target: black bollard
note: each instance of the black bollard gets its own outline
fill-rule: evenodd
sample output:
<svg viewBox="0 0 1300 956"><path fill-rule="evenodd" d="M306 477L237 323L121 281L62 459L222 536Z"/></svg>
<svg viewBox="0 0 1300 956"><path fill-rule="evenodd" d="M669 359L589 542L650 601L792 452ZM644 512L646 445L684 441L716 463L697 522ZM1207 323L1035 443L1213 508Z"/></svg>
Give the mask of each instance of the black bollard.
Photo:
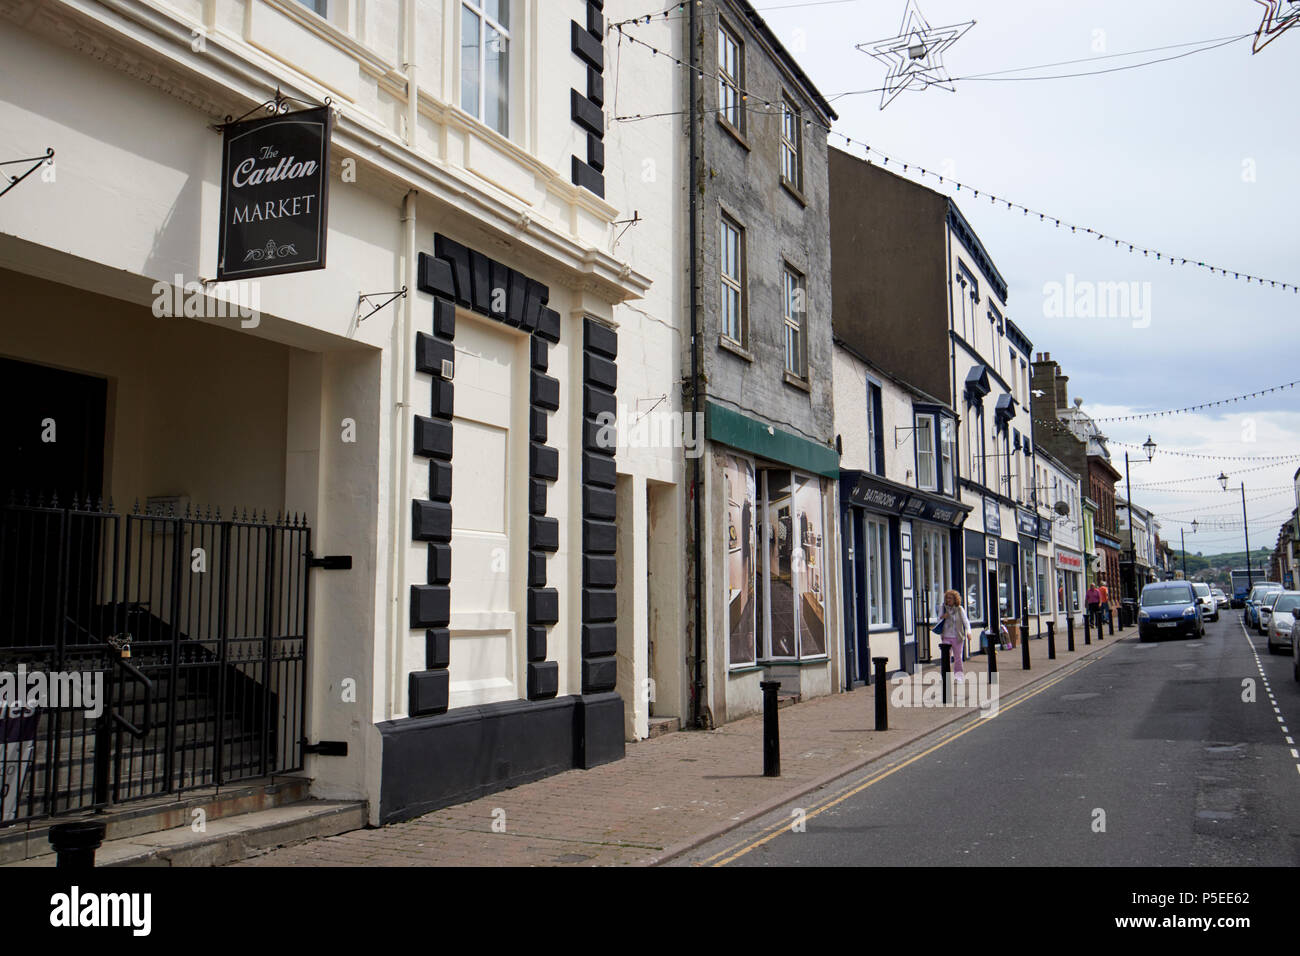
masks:
<svg viewBox="0 0 1300 956"><path fill-rule="evenodd" d="M1070 653L1074 653L1076 649L1074 633L1072 628L1067 628L1067 649Z"/></svg>
<svg viewBox="0 0 1300 956"><path fill-rule="evenodd" d="M1047 636L1048 660L1056 660L1055 632L1055 621L1047 621Z"/></svg>
<svg viewBox="0 0 1300 956"><path fill-rule="evenodd" d="M1031 670L1030 650L1028 637L1027 633L1022 635L1020 644L1022 652L1022 670Z"/></svg>
<svg viewBox="0 0 1300 956"><path fill-rule="evenodd" d="M764 777L780 777L780 759L777 693L780 687L780 681L761 681L760 685L763 695L764 711L763 734L763 749Z"/></svg>
<svg viewBox="0 0 1300 956"><path fill-rule="evenodd" d="M1107 618L1109 629L1109 633L1112 637L1115 633L1115 624L1113 612L1108 612Z"/></svg>
<svg viewBox="0 0 1300 956"><path fill-rule="evenodd" d="M949 703L949 680L951 665L950 655L953 649L952 645L945 642L941 644L941 669L942 701L945 705Z"/></svg>
<svg viewBox="0 0 1300 956"><path fill-rule="evenodd" d="M106 826L103 822L83 821L71 823L57 824L50 827L48 834L48 839L56 854L56 867L82 870L94 868L95 853L101 845L106 831Z"/></svg>
<svg viewBox="0 0 1300 956"><path fill-rule="evenodd" d="M1085 644L1091 644L1091 614L1085 614L1084 619L1084 632Z"/></svg>
<svg viewBox="0 0 1300 956"><path fill-rule="evenodd" d="M884 657L873 657L872 661L874 666L875 724L876 731L888 731L888 691L886 673L888 658Z"/></svg>
<svg viewBox="0 0 1300 956"><path fill-rule="evenodd" d="M997 635L989 633L988 638L987 652L988 656L988 673L991 675L998 673L997 658Z"/></svg>

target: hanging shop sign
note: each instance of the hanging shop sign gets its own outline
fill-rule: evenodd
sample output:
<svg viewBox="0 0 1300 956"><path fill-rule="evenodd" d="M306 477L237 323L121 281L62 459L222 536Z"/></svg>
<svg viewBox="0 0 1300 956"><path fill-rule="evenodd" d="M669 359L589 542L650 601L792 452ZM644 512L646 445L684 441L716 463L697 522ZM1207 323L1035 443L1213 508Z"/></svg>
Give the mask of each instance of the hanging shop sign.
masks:
<svg viewBox="0 0 1300 956"><path fill-rule="evenodd" d="M986 533L996 536L1001 535L1000 508L998 501L991 498L984 498L984 521Z"/></svg>
<svg viewBox="0 0 1300 956"><path fill-rule="evenodd" d="M221 198L221 225L217 279L243 279L325 268L328 200L329 156L332 122L329 106L230 124L224 128Z"/></svg>
<svg viewBox="0 0 1300 956"><path fill-rule="evenodd" d="M1033 513L1017 509L1017 520L1019 533L1023 536L1032 538L1037 537L1039 530L1039 519L1037 515Z"/></svg>

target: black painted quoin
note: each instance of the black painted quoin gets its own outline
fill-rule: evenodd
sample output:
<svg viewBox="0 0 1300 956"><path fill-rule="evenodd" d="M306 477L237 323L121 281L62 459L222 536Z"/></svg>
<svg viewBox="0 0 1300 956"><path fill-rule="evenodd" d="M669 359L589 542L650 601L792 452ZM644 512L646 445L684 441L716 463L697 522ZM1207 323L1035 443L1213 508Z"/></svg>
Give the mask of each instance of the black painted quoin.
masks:
<svg viewBox="0 0 1300 956"><path fill-rule="evenodd" d="M604 130L604 88L603 77L604 55L603 37L604 33L603 0L588 0L586 26L571 20L571 50L586 65L587 87L585 95L577 89L571 90L571 119L585 134L587 153L585 161L577 156L572 157L572 182L602 198L606 195L603 172L605 167Z"/></svg>
<svg viewBox="0 0 1300 956"><path fill-rule="evenodd" d="M434 255L420 254L417 287L434 296L433 333L416 333L416 370L434 376L431 416L415 416L415 454L430 460L429 498L413 501L413 538L429 544L427 584L411 586L410 627L426 631L426 669L409 675L409 718L379 724L384 741L380 817L391 822L573 767L590 767L623 757L623 702L616 692L614 482L614 447L599 447L594 416L615 404L617 333L587 318L584 322L582 694L558 699L558 661L547 660L549 629L559 620L559 592L546 586L546 558L559 549L559 521L546 515L549 486L559 478L559 451L548 443L549 414L560 408L560 381L548 375L550 346L561 341L561 317L549 305L548 287L443 235L436 235ZM455 329L458 306L530 334L529 485L529 541L526 626L527 700L449 710L450 606Z"/></svg>

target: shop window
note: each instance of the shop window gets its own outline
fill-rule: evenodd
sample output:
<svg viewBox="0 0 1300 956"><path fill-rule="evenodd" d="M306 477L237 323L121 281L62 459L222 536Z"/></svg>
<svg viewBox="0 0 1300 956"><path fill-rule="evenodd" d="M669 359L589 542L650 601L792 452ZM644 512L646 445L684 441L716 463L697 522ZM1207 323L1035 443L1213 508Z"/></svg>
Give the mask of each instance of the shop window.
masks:
<svg viewBox="0 0 1300 956"><path fill-rule="evenodd" d="M1051 577L1047 557L1039 556L1037 560L1037 578L1036 582L1038 595L1038 614L1049 614L1051 609L1050 600L1050 583Z"/></svg>
<svg viewBox="0 0 1300 956"><path fill-rule="evenodd" d="M732 667L753 665L756 661L757 592L756 558L756 500L755 473L752 464L745 459L729 456L724 459L724 481L727 494L727 548L729 663Z"/></svg>
<svg viewBox="0 0 1300 956"><path fill-rule="evenodd" d="M794 659L824 656L827 652L825 624L825 563L822 489L819 479L774 469L765 472L766 495L765 502L765 559L767 566L767 607L768 647L772 659Z"/></svg>
<svg viewBox="0 0 1300 956"><path fill-rule="evenodd" d="M1023 576L1025 591L1025 606L1032 613L1037 613L1037 591L1035 573L1035 556L1031 550L1024 549L1022 544L1023 563Z"/></svg>
<svg viewBox="0 0 1300 956"><path fill-rule="evenodd" d="M966 606L968 618L972 622L984 621L983 598L983 560L978 558L968 558L966 564Z"/></svg>
<svg viewBox="0 0 1300 956"><path fill-rule="evenodd" d="M1015 585L1014 570L1014 565L1010 563L1000 563L998 567L999 615L1003 619L1015 616L1016 606L1014 590Z"/></svg>
<svg viewBox="0 0 1300 956"><path fill-rule="evenodd" d="M868 618L870 627L892 625L890 528L887 519L868 517L865 522L867 542L866 568L869 614Z"/></svg>
<svg viewBox="0 0 1300 956"><path fill-rule="evenodd" d="M931 621L936 620L943 601L943 594L948 588L950 561L949 533L945 530L917 525L916 538L919 544L917 571L919 578L917 585L918 597L924 601L922 609Z"/></svg>

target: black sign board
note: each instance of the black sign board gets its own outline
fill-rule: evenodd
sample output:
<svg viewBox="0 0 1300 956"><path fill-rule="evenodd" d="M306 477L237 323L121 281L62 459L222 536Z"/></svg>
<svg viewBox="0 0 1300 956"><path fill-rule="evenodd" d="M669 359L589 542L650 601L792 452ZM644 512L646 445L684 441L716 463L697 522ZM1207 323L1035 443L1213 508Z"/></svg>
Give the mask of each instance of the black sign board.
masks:
<svg viewBox="0 0 1300 956"><path fill-rule="evenodd" d="M892 514L899 514L908 499L908 495L864 475L858 479L851 496L852 503L874 511Z"/></svg>
<svg viewBox="0 0 1300 956"><path fill-rule="evenodd" d="M1022 510L1017 510L1018 529L1021 536L1033 537L1037 537L1039 530L1039 519L1036 514Z"/></svg>
<svg viewBox="0 0 1300 956"><path fill-rule="evenodd" d="M326 260L329 160L332 119L329 106L230 124L224 132L221 199L221 223L217 276L218 280L240 279L325 268Z"/></svg>

